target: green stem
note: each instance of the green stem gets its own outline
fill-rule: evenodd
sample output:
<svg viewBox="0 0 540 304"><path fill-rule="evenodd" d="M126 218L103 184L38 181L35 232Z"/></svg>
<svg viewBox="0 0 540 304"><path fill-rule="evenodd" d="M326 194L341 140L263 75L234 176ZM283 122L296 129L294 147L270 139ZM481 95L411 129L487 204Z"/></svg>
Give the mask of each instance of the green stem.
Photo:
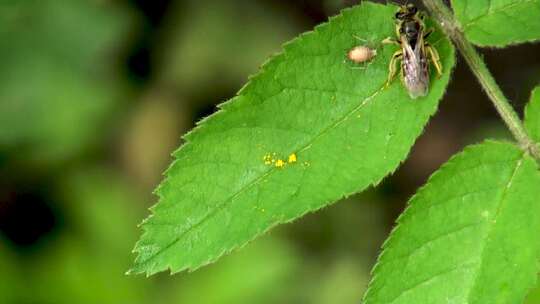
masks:
<svg viewBox="0 0 540 304"><path fill-rule="evenodd" d="M449 36L465 59L472 71L475 75L498 112L521 147L532 155L538 160L540 160L540 150L538 146L528 135L520 119L514 110L489 71L485 63L471 43L465 37L449 8L440 0L423 0L424 4L433 17L437 20L445 33Z"/></svg>

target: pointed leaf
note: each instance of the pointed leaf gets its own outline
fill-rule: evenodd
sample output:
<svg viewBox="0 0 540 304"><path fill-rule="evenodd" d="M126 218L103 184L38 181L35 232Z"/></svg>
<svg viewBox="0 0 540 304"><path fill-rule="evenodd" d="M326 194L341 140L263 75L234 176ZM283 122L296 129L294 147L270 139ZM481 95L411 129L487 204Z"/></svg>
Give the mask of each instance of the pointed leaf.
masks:
<svg viewBox="0 0 540 304"><path fill-rule="evenodd" d="M530 100L525 109L525 117L524 121L525 127L534 141L540 144L540 86L537 86L532 92Z"/></svg>
<svg viewBox="0 0 540 304"><path fill-rule="evenodd" d="M158 187L159 203L152 208L153 214L143 224L144 233L134 250L139 254L132 272L152 274L169 268L173 272L197 268L244 244L277 224L289 222L308 212L316 210L378 182L394 170L405 157L429 118L435 111L446 87L454 61L454 52L449 42L437 31L430 40L439 50L446 71L439 80L434 77L427 97L411 100L399 81L385 88L389 60L397 46L380 44L383 39L394 34L393 16L397 7L366 3L342 14L286 45L283 53L272 58L233 99L221 106L221 111L202 121L196 129L185 137L186 142L174 155L176 159L166 173L166 180ZM362 65L363 69L353 69L352 63L345 60L347 51L359 43L355 35L367 40L366 44L377 49L378 54L373 61Z"/></svg>
<svg viewBox="0 0 540 304"><path fill-rule="evenodd" d="M540 0L452 0L452 5L456 16L467 38L473 43L480 46L491 46L502 47L511 44L521 43L540 39Z"/></svg>
<svg viewBox="0 0 540 304"><path fill-rule="evenodd" d="M365 304L386 303L400 304L453 303L483 304L488 303L521 303L536 280L540 245L538 234L540 230L540 205L538 201L540 194L540 173L534 160L512 144L496 142L486 142L480 145L469 147L453 158L432 176L427 183L411 200L408 207L398 220L398 224L385 244L383 253L374 269L373 278L365 297Z"/></svg>

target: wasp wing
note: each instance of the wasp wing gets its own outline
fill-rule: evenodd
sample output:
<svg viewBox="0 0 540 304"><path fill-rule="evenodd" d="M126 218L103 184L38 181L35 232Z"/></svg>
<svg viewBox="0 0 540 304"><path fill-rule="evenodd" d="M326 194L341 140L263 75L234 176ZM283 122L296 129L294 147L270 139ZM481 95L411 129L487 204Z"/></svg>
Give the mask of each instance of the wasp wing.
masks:
<svg viewBox="0 0 540 304"><path fill-rule="evenodd" d="M422 39L419 39L413 47L407 41L407 39L402 39L403 58L402 65L403 82L408 91L411 98L415 98L427 95L429 84L428 63Z"/></svg>

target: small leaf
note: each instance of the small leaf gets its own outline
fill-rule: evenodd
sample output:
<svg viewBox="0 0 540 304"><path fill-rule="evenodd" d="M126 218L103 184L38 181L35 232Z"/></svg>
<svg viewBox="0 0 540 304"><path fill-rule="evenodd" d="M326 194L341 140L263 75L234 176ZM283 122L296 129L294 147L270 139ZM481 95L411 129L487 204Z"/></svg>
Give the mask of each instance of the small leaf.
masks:
<svg viewBox="0 0 540 304"><path fill-rule="evenodd" d="M525 127L534 141L540 144L540 86L537 86L532 92L530 100L525 109L525 117L524 121Z"/></svg>
<svg viewBox="0 0 540 304"><path fill-rule="evenodd" d="M540 0L500 0L496 1L488 0L452 0L452 5L456 16L467 38L473 43L480 46L486 46L503 47L510 44L514 44L532 41L540 39Z"/></svg>
<svg viewBox="0 0 540 304"><path fill-rule="evenodd" d="M398 224L384 245L384 250L373 272L373 278L365 297L365 304L384 303L402 304L451 303L483 304L488 303L521 303L529 290L535 283L538 270L537 260L540 247L538 236L540 229L540 205L538 201L540 194L540 173L534 160L512 144L497 142L486 142L480 145L469 147L453 158L432 176L427 183L411 200L408 207L398 220Z"/></svg>
<svg viewBox="0 0 540 304"><path fill-rule="evenodd" d="M246 243L277 224L288 222L379 182L402 162L429 118L435 111L447 85L454 62L454 49L438 30L430 40L440 53L446 71L440 79L433 77L429 95L412 101L398 80L386 89L385 84L390 59L397 46L380 44L383 39L395 35L393 16L397 7L367 3L345 11L341 15L286 45L283 53L272 58L235 98L221 106L221 111L202 121L194 131L185 136L186 142L174 155L176 159L166 173L166 180L158 187L159 203L152 208L153 214L143 224L144 233L135 249L138 256L131 272L152 274L169 268L173 272L197 268L216 260L220 256ZM378 55L370 62L362 65L363 69L353 69L352 63L346 61L346 54L354 46L363 43L377 49ZM362 43L353 36L368 40Z"/></svg>

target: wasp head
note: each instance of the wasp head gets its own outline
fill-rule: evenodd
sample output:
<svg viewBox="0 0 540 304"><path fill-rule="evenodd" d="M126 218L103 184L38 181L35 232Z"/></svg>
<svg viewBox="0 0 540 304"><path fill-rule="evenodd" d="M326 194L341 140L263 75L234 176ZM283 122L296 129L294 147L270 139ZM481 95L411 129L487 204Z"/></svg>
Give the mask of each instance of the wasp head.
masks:
<svg viewBox="0 0 540 304"><path fill-rule="evenodd" d="M412 4L407 4L402 6L401 6L395 15L396 25L396 32L398 37L405 37L408 42L414 47L417 41L423 30L423 15L418 11L417 7Z"/></svg>
<svg viewBox="0 0 540 304"><path fill-rule="evenodd" d="M418 11L418 10L414 4L407 4L400 7L399 11L395 14L395 18L402 21L407 19L411 19L414 18Z"/></svg>
<svg viewBox="0 0 540 304"><path fill-rule="evenodd" d="M400 34L405 35L409 40L418 37L420 29L421 29L420 23L416 21L412 20L408 20L404 21L399 29Z"/></svg>

